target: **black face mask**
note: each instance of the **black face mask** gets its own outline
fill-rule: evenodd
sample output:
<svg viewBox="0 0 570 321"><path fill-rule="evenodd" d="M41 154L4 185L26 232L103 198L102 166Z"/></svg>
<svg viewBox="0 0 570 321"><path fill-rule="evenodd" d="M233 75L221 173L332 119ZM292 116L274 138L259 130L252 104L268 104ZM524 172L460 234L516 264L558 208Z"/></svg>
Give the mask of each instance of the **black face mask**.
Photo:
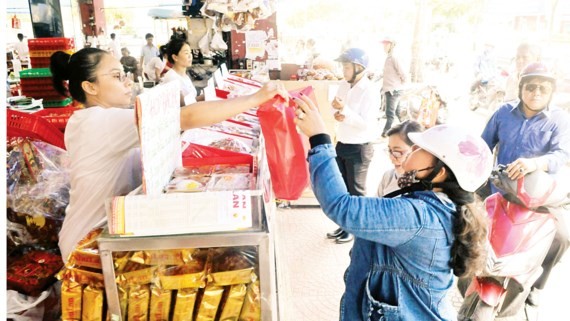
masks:
<svg viewBox="0 0 570 321"><path fill-rule="evenodd" d="M432 169L435 167L431 166L433 167L429 167L422 169L418 170L414 170L406 172L403 175L398 178L398 182L397 183L399 187L400 188L404 188L410 186L415 183L419 182L419 181L416 177L417 173L423 171Z"/></svg>

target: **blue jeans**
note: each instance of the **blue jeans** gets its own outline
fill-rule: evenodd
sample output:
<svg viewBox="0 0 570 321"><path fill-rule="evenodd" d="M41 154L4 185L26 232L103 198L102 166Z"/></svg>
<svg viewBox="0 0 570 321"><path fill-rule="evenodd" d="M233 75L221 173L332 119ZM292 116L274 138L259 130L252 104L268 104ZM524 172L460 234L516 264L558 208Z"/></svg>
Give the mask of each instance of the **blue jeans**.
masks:
<svg viewBox="0 0 570 321"><path fill-rule="evenodd" d="M385 100L386 104L386 118L387 118L385 126L381 134L385 134L391 127L396 115L400 120L400 110L399 101L400 95L399 91L395 91L391 92L389 91L384 93Z"/></svg>

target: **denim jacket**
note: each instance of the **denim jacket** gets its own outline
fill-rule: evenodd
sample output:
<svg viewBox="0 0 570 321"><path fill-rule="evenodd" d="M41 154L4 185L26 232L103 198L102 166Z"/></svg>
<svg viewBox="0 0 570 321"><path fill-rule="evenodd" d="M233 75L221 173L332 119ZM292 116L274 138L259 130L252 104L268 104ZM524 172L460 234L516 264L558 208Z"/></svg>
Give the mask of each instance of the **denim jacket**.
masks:
<svg viewBox="0 0 570 321"><path fill-rule="evenodd" d="M351 262L345 274L345 292L341 301L340 319L344 321L371 320L456 320L456 313L446 296L453 282L453 275L449 264L452 244L454 239L452 228L456 207L444 194L429 191L417 192L397 198L360 197L349 195L335 161L335 151L331 144L321 144L310 150L308 159L313 190L326 215L345 230L356 236L351 255Z"/></svg>

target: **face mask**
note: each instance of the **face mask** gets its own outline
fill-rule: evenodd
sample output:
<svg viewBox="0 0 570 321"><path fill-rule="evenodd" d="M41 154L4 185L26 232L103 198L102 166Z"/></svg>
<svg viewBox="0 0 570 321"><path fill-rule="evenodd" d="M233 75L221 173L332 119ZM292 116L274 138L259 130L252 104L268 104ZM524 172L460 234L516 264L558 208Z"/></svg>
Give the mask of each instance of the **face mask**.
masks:
<svg viewBox="0 0 570 321"><path fill-rule="evenodd" d="M435 168L433 167L429 167L422 169L418 170L414 170L406 172L401 176L398 178L398 182L397 183L399 187L400 188L404 188L410 186L415 183L419 182L419 181L416 177L417 173L423 171Z"/></svg>

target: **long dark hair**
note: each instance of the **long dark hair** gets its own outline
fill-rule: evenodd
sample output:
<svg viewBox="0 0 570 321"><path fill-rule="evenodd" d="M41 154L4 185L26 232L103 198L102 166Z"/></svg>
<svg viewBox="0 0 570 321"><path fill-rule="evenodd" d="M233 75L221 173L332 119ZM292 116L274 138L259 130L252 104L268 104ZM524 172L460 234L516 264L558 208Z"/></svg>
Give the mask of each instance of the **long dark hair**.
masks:
<svg viewBox="0 0 570 321"><path fill-rule="evenodd" d="M453 229L455 239L451 249L451 259L450 264L453 269L455 275L459 277L467 277L475 275L483 270L485 265L487 252L487 230L488 222L481 202L474 193L466 191L458 186L454 188L449 188L443 187L443 192L457 205L457 216L454 222ZM454 173L448 167L444 165L448 173L445 183L457 183Z"/></svg>
<svg viewBox="0 0 570 321"><path fill-rule="evenodd" d="M77 102L86 103L86 96L84 91L81 86L83 81L94 81L96 70L104 55L109 54L109 52L96 48L85 48L80 50L72 55L62 51L58 51L53 54L50 59L50 70L52 74L52 79L54 87L60 95L67 96L71 95ZM66 80L70 81L66 87Z"/></svg>
<svg viewBox="0 0 570 321"><path fill-rule="evenodd" d="M168 59L168 61L172 64L176 63L175 62L173 58L173 55L178 55L184 45L186 44L190 46L186 39L174 35L166 45L166 51Z"/></svg>

